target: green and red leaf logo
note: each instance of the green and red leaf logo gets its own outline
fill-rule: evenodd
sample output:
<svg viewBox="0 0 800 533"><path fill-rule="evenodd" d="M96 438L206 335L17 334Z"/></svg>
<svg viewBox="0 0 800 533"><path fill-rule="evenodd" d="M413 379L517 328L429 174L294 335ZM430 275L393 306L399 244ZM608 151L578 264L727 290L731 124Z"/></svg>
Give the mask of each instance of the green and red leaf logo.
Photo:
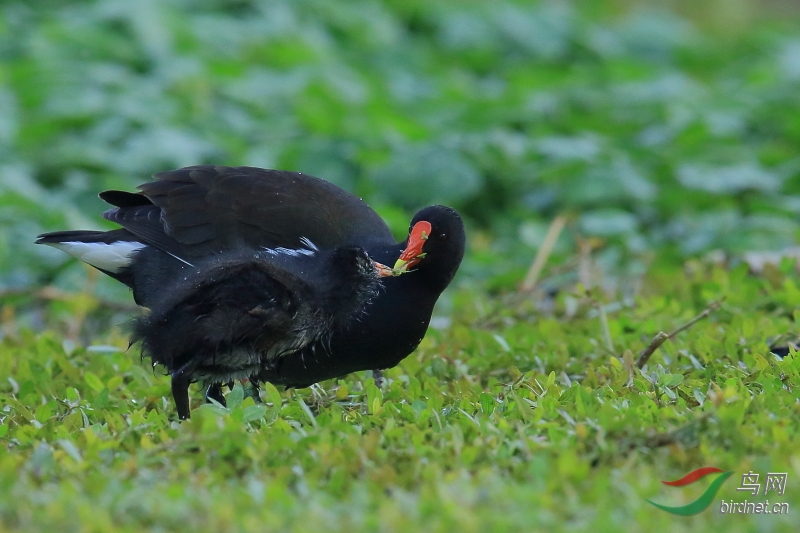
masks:
<svg viewBox="0 0 800 533"><path fill-rule="evenodd" d="M725 472L715 467L703 467L690 472L680 479L671 481L662 481L663 484L674 487L682 487L693 483L709 475L715 474L719 474L711 483L708 487L697 499L690 503L682 506L667 506L648 500L647 501L653 505L663 510L673 514L684 516L688 516L696 514L707 508L723 483L734 471L729 471Z"/></svg>

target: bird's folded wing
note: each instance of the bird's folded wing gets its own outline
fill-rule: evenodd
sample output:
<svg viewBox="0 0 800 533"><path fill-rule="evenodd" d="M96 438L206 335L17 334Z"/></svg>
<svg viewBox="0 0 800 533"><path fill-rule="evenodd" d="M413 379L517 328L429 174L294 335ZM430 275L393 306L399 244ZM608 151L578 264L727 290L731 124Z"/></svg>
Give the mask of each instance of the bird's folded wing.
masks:
<svg viewBox="0 0 800 533"><path fill-rule="evenodd" d="M298 173L242 167L197 166L156 174L156 180L139 186L141 193L105 192L100 197L118 207L103 213L105 217L118 223L150 244L188 259L238 248L284 247L297 248L304 237L322 248L355 243L364 246L393 243L392 234L381 218L360 199L323 180Z"/></svg>

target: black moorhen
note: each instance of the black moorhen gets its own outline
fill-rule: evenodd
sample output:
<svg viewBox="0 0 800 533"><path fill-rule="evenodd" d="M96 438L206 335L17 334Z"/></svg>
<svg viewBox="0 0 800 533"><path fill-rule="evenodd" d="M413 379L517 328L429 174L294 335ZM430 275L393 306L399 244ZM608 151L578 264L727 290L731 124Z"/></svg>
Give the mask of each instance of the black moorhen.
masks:
<svg viewBox="0 0 800 533"><path fill-rule="evenodd" d="M426 333L436 301L454 277L463 257L466 241L462 219L454 209L443 206L430 206L419 211L411 221L408 239L400 243L391 243L388 236L386 244L376 244L366 248L375 261L388 263L399 254L402 254L393 267L397 270L413 269L403 276L383 278L384 289L368 306L365 314L361 319L333 332L326 350L315 349L313 345L270 362L259 375L260 380L292 387L305 387L324 380L338 377L361 370L373 370L380 377L380 370L392 368L416 349Z"/></svg>
<svg viewBox="0 0 800 533"><path fill-rule="evenodd" d="M327 341L332 331L345 327L362 312L365 304L379 292L381 276L391 275L391 269L374 263L363 249L358 247L341 247L328 251L318 249L308 240L308 249L265 249L256 253L228 252L199 263L195 271L171 284L149 312L135 321L132 342L141 341L144 353L155 363L162 364L172 374L172 390L180 419L189 418L188 385L200 380L209 386L209 396L224 404L219 385L237 380L249 380L257 398L257 381L253 379L270 360L295 352L310 344Z"/></svg>
<svg viewBox="0 0 800 533"><path fill-rule="evenodd" d="M270 288L251 287L239 273L246 271L252 279L274 279L275 269L315 286L321 276L332 286L354 272L338 266L337 253L363 258L363 252L377 264L395 262L395 273L406 272L403 276L383 278L383 288L375 298L353 296L346 307L352 310L329 320L329 333L302 343L287 343L259 362L261 371L249 377L289 386L304 386L359 370L378 370L393 367L416 348L426 332L435 301L454 277L466 248L463 222L455 210L442 206L427 207L414 216L407 241L396 243L382 219L360 199L327 182L301 173L238 167L195 166L158 174L155 181L140 185L140 193L105 191L99 196L115 207L102 215L123 227L113 231L65 231L41 235L37 242L59 248L131 287L137 304L151 308L151 314L137 322L135 337L142 339L149 354L160 350L160 343L174 344L180 341L158 340L169 328L147 340L148 325L158 316L187 329L182 321L191 306L210 310L217 320L241 320L241 331L249 331L251 303ZM206 378L177 366L189 355L177 357L167 369L181 373L172 380L184 403L189 381ZM354 285L341 284L342 292L357 292L354 287L363 285L363 295L372 292L374 281L362 267ZM214 379L243 376L255 367L233 373L227 362ZM203 329L180 330L192 337L203 337ZM214 368L226 356L221 352L207 364ZM302 258L308 254L310 272L303 274ZM221 399L218 387L211 387L208 395ZM230 310L239 298L243 302L237 314ZM207 361L211 352L202 350L198 360ZM230 298L230 304L219 304L217 297ZM197 339L183 339L194 350ZM325 300L324 291L317 289L317 300ZM165 362L164 355L154 355L156 362ZM267 256L284 258L279 265ZM311 261L312 246L320 252ZM233 349L231 361L239 357Z"/></svg>

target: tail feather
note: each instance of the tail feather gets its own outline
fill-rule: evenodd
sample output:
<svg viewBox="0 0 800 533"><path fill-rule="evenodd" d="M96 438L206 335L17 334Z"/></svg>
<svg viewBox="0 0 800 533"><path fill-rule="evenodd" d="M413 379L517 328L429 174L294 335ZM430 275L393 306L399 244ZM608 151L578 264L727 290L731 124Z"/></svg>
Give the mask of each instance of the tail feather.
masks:
<svg viewBox="0 0 800 533"><path fill-rule="evenodd" d="M133 193L115 190L107 190L99 194L99 197L106 202L120 208L134 207L146 205L153 205L149 199L141 193Z"/></svg>
<svg viewBox="0 0 800 533"><path fill-rule="evenodd" d="M38 236L36 243L48 245L61 250L70 255L110 275L119 274L131 265L133 254L146 246L138 240L127 230L122 229L105 232L101 231L75 230L46 233Z"/></svg>
<svg viewBox="0 0 800 533"><path fill-rule="evenodd" d="M37 237L36 244L51 244L69 242L100 243L104 243L108 244L115 241L124 240L117 235L109 235L117 232L112 231L110 232L102 231L79 230L69 230L65 231L59 231L46 233L42 234Z"/></svg>

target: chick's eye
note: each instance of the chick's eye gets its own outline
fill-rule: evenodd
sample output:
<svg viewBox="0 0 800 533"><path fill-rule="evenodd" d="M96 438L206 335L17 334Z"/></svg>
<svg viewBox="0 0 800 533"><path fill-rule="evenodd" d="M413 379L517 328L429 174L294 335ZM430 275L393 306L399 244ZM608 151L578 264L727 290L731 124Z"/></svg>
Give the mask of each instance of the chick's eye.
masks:
<svg viewBox="0 0 800 533"><path fill-rule="evenodd" d="M443 233L439 235L439 239L444 240L448 239L447 238L447 235L444 233Z"/></svg>

